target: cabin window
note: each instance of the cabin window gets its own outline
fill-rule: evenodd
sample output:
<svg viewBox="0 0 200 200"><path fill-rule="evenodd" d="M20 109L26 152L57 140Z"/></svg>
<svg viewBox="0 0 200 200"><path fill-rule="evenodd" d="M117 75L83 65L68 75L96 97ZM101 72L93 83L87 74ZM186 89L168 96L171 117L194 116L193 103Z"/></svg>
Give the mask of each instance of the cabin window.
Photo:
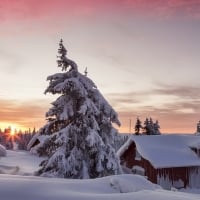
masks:
<svg viewBox="0 0 200 200"><path fill-rule="evenodd" d="M135 149L135 160L141 160L141 156L138 151L139 150Z"/></svg>

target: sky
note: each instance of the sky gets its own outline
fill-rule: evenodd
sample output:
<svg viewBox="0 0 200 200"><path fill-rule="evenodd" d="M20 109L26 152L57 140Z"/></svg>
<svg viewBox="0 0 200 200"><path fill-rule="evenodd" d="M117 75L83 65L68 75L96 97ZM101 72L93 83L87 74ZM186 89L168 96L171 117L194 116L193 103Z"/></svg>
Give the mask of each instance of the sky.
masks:
<svg viewBox="0 0 200 200"><path fill-rule="evenodd" d="M200 119L200 77L200 0L83 0L0 0L0 113L0 128L5 128L9 125L23 129L36 127L38 129L46 123L45 114L51 106L50 103L59 96L53 95L43 95L48 83L46 79L49 75L60 72L60 68L57 67L56 58L59 40L62 38L68 51L68 57L76 62L79 67L79 71L84 73L86 66L88 70L88 77L94 81L100 91L117 112L122 125L117 129L124 133L134 132L134 125L137 117L144 121L146 117L152 117L154 121L159 120L162 133L194 133L196 129L196 124Z"/></svg>

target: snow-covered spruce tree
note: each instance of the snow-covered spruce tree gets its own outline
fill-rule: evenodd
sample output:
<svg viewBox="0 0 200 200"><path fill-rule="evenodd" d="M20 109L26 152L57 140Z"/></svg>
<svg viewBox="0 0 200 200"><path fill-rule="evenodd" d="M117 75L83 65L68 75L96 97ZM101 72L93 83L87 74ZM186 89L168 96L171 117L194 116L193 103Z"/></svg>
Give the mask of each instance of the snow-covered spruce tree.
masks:
<svg viewBox="0 0 200 200"><path fill-rule="evenodd" d="M161 133L159 129L160 129L160 126L158 121L157 119L155 123L153 123L154 131L154 135L161 135Z"/></svg>
<svg viewBox="0 0 200 200"><path fill-rule="evenodd" d="M135 126L135 135L139 135L140 133L140 129L142 129L142 123L138 117L137 118Z"/></svg>
<svg viewBox="0 0 200 200"><path fill-rule="evenodd" d="M48 158L41 163L41 168L38 172L39 175L48 176L67 178L93 178L116 174L120 174L121 170L118 157L116 155L112 144L117 133L116 129L113 128L112 123L120 124L117 114L101 94L92 80L78 72L78 68L76 63L66 57L67 51L63 45L62 39L59 44L58 54L59 53L58 67L62 68L63 73L59 73L52 75L46 79L50 81L45 93L59 94L60 95L52 104L52 106L46 114L48 122L44 127L40 129L40 135L49 135L47 138L38 150L38 155L46 155Z"/></svg>
<svg viewBox="0 0 200 200"><path fill-rule="evenodd" d="M160 135L161 133L159 129L160 129L160 126L158 120L156 120L155 124L150 116L150 121L147 117L145 121L144 120L143 134L150 135Z"/></svg>

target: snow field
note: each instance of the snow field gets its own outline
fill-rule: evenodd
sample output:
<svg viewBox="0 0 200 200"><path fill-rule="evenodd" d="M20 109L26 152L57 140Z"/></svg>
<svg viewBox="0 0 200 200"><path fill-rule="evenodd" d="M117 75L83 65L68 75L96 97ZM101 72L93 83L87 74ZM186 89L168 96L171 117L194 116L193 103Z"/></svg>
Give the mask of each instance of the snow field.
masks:
<svg viewBox="0 0 200 200"><path fill-rule="evenodd" d="M7 151L7 157L0 157L0 165L3 170L4 167L4 174L0 174L0 199L3 200L70 200L114 200L142 200L146 199L151 200L200 200L200 194L193 194L175 191L168 191L164 190L159 186L150 182L143 177L138 175L133 175L129 174L109 176L101 178L80 180L76 179L65 179L53 178L37 177L32 175L38 168L39 163L43 159L30 154L29 152L13 151ZM19 168L14 176L14 173L10 173L9 169ZM190 190L189 192L199 193L196 189L195 191Z"/></svg>
<svg viewBox="0 0 200 200"><path fill-rule="evenodd" d="M154 185L147 181L142 177L131 175L118 175L112 176L96 179L80 180L64 179L48 178L27 176L11 175L0 175L0 189L1 199L6 200L14 200L18 199L23 200L27 199L30 200L62 200L66 199L75 200L94 200L92 199L99 200L123 200L121 199L131 200L133 199L142 200L146 198L149 200L195 200L199 199L199 195L168 191L163 190L158 186Z"/></svg>

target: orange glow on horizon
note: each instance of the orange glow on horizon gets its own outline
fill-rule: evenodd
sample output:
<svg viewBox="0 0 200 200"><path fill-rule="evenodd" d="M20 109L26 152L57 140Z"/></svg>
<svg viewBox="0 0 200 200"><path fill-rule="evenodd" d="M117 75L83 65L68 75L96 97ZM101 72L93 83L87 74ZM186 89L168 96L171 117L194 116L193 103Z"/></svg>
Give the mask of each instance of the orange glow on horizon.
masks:
<svg viewBox="0 0 200 200"><path fill-rule="evenodd" d="M0 123L0 129L3 131L6 129L10 128L11 130L10 134L13 136L14 135L16 131L21 131L19 130L23 131L29 129L27 128L26 128L18 124L10 122L2 122L4 123Z"/></svg>
<svg viewBox="0 0 200 200"><path fill-rule="evenodd" d="M183 129L177 128L162 128L162 125L160 130L162 135L163 134L193 134L196 132L195 128L197 127L192 128L188 129L190 128ZM131 127L131 131L129 126L123 126L121 127L114 127L120 132L118 133L127 134L134 134L135 130L134 132L134 127Z"/></svg>
<svg viewBox="0 0 200 200"><path fill-rule="evenodd" d="M13 136L15 135L15 132L11 129L10 135Z"/></svg>
<svg viewBox="0 0 200 200"><path fill-rule="evenodd" d="M174 125L168 128L166 124L164 123L160 123L161 129L160 128L161 133L166 134L171 134L176 133L185 134L183 133L193 134L196 132L196 128L195 123L193 124L194 126L190 128L182 127L182 128L174 126ZM16 131L17 132L21 131L23 132L29 130L29 128L31 128L31 124L30 127L25 127L25 126L15 123L9 122L0 122L0 127L1 131L5 131L3 130L10 128L11 130L11 136L14 136ZM117 132L124 134L122 133L129 134L134 134L134 122L136 121L132 121L131 126L131 128L128 120L122 120L122 125L119 127L114 124L113 123L114 127L119 131ZM34 127L37 129L42 126L36 123Z"/></svg>

